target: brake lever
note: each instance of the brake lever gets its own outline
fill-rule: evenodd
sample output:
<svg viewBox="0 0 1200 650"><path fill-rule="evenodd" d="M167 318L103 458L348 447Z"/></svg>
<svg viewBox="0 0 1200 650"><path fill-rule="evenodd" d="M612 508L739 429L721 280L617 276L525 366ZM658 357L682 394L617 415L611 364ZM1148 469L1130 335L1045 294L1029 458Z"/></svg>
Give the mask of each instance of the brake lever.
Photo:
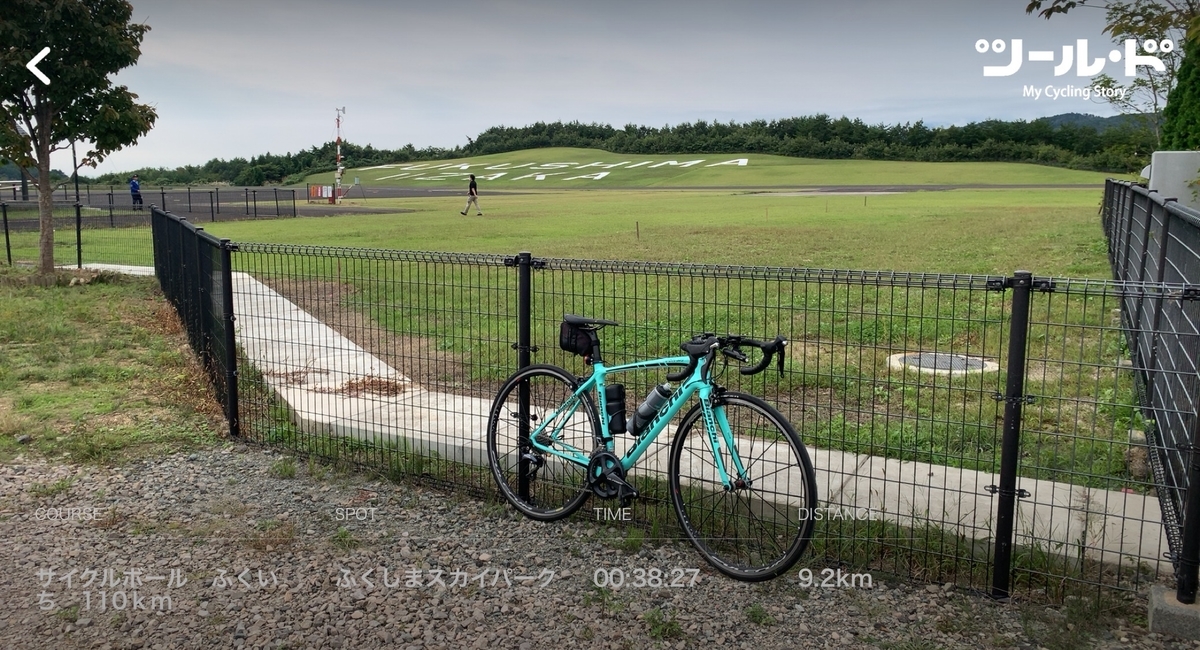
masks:
<svg viewBox="0 0 1200 650"><path fill-rule="evenodd" d="M748 356L740 351L739 349L733 348L726 348L721 350L722 354L728 357L744 362L748 361Z"/></svg>
<svg viewBox="0 0 1200 650"><path fill-rule="evenodd" d="M786 354L785 354L788 341L781 336L777 335L776 340L776 345L775 354L777 354L777 366L780 377L783 377L785 358Z"/></svg>

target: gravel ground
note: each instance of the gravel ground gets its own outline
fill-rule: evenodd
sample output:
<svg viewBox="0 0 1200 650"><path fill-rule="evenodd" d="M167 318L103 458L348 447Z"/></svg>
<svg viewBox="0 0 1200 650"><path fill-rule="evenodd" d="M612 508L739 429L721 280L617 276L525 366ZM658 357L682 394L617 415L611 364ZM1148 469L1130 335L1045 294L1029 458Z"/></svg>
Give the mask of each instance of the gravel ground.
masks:
<svg viewBox="0 0 1200 650"><path fill-rule="evenodd" d="M302 463L290 465L274 452L238 445L153 459L113 469L72 466L22 459L0 467L0 555L8 569L0 574L0 590L9 602L0 611L0 640L6 648L562 648L586 645L597 648L1001 648L1070 647L1079 632L1056 626L1054 610L1000 604L943 586L873 578L873 588L800 588L794 576L755 586L728 580L709 570L689 545L673 543L626 552L602 526L581 522L541 524L518 517L511 508ZM1117 617L1103 622L1080 647L1177 648L1200 646L1148 633L1144 627ZM596 588L596 571L620 568L630 584L642 570L656 584L654 569L662 571L664 586Z"/></svg>

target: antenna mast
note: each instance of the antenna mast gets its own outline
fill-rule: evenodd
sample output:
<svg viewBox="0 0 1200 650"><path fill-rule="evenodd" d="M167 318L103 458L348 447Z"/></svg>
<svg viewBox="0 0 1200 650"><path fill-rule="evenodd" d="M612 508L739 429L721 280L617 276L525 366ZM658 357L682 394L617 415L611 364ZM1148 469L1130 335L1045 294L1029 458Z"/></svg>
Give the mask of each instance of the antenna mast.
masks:
<svg viewBox="0 0 1200 650"><path fill-rule="evenodd" d="M334 195L336 204L341 204L341 181L344 168L342 165L342 158L340 150L341 138L341 131L340 127L342 118L346 111L344 106L343 108L335 108L336 116L336 159L335 182Z"/></svg>

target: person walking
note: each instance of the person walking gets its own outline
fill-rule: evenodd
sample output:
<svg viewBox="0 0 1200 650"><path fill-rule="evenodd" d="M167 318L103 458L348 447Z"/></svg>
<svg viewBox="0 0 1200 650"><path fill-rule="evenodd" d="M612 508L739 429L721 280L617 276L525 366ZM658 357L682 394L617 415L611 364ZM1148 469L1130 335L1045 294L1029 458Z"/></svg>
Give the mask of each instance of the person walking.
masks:
<svg viewBox="0 0 1200 650"><path fill-rule="evenodd" d="M477 211L477 216L482 216L483 214L478 203L478 194L477 185L474 174L469 174L470 180L468 196L467 202L464 208L465 209L459 213L465 216L472 203L474 203Z"/></svg>
<svg viewBox="0 0 1200 650"><path fill-rule="evenodd" d="M134 175L130 181L130 188L132 200L132 209L141 211L143 204L142 198L140 192L140 183L137 175Z"/></svg>

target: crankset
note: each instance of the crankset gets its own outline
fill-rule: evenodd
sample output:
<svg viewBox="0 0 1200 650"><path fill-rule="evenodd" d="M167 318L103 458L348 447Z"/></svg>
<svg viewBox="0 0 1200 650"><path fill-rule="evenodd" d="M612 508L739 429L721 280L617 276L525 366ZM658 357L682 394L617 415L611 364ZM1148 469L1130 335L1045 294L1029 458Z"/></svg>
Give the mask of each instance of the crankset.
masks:
<svg viewBox="0 0 1200 650"><path fill-rule="evenodd" d="M620 498L623 507L638 496L636 489L625 480L625 470L617 456L611 452L605 451L597 451L592 456L588 466L589 487L596 496L602 499Z"/></svg>

